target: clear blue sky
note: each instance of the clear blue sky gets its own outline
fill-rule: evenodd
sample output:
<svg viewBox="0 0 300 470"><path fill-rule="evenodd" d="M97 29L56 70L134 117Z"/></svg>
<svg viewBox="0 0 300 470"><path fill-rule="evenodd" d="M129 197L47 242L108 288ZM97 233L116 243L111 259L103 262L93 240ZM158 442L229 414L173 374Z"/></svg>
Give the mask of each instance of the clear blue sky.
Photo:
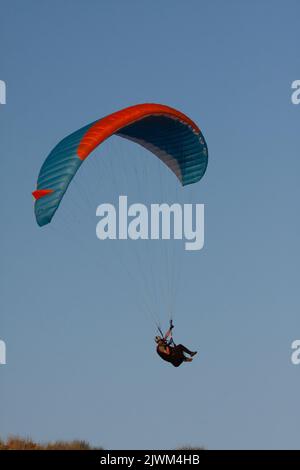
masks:
<svg viewBox="0 0 300 470"><path fill-rule="evenodd" d="M15 434L41 440L81 438L108 448L173 448L182 444L203 445L209 448L300 448L299 423L300 368L290 364L290 343L300 337L299 302L299 145L300 107L291 105L291 82L300 78L299 39L300 1L120 1L1 1L0 78L7 82L7 104L0 107L1 145L1 237L0 336L7 344L7 366L1 366L0 436ZM114 242L104 245L95 239L94 201L90 209L82 209L80 196L73 209L81 222L67 227L77 229L73 239L54 228L38 229L33 216L32 192L42 160L61 138L85 124L125 106L142 102L164 103L182 110L199 124L208 142L210 159L206 175L191 199L206 204L206 247L198 253L184 255L183 274L176 302L176 339L200 351L195 361L176 370L156 357L153 341L155 331L136 299L144 294L133 279L141 278L137 264L130 260L134 247ZM129 152L137 152L130 143L115 141L93 155L94 163L106 150L114 162L109 173L107 159L99 171L112 176L120 163L122 172ZM97 189L97 203L110 202L117 193L106 181L100 187L91 163L77 180L91 197L92 186ZM153 192L158 186L153 158L144 159ZM121 250L134 277L124 273L116 248ZM169 185L173 189L173 176L161 169ZM132 195L132 202L143 199L143 189ZM72 197L64 205L71 212ZM128 186L135 181L129 171ZM87 213L92 222L84 222Z"/></svg>

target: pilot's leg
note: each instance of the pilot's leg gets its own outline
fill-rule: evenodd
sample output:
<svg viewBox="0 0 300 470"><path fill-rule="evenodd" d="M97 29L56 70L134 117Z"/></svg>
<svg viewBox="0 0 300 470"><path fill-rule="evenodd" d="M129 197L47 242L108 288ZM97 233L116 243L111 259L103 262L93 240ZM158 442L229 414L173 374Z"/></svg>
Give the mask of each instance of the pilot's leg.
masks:
<svg viewBox="0 0 300 470"><path fill-rule="evenodd" d="M176 349L181 352L184 353L191 355L193 355L193 352L191 351L183 345L181 344L177 345L176 344Z"/></svg>

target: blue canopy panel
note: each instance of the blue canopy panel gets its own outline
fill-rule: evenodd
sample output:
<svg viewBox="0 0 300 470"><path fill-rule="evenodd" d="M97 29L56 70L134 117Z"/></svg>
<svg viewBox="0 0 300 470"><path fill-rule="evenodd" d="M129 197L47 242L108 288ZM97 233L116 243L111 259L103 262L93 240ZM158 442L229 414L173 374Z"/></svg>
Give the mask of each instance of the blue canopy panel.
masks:
<svg viewBox="0 0 300 470"><path fill-rule="evenodd" d="M77 154L77 148L83 136L86 132L94 123L92 123L71 134L58 143L50 153L43 164L40 171L37 182L37 190L50 189L52 192L35 200L35 216L39 226L43 226L49 223L53 217L71 181L84 160L80 159Z"/></svg>
<svg viewBox="0 0 300 470"><path fill-rule="evenodd" d="M195 183L199 181L206 171L208 160L208 152L206 143L201 132L197 133L185 122L165 116L149 116L119 130L116 135L133 141L141 145L161 159L177 176L183 186Z"/></svg>

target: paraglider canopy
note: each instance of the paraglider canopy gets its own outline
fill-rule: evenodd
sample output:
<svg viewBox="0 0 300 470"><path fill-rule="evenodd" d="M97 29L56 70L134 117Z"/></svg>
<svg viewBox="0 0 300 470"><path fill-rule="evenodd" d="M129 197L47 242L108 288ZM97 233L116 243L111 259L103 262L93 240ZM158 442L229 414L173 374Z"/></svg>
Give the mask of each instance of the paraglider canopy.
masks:
<svg viewBox="0 0 300 470"><path fill-rule="evenodd" d="M70 183L83 162L97 146L112 135L117 135L135 142L144 147L155 155L170 168L183 185L195 183L201 179L206 170L208 158L207 144L199 128L189 117L177 110L161 104L139 104L121 110L107 116L89 124L66 137L56 145L45 160L39 173L36 190L32 193L35 199L35 214L38 225L42 226L48 224L52 219Z"/></svg>

